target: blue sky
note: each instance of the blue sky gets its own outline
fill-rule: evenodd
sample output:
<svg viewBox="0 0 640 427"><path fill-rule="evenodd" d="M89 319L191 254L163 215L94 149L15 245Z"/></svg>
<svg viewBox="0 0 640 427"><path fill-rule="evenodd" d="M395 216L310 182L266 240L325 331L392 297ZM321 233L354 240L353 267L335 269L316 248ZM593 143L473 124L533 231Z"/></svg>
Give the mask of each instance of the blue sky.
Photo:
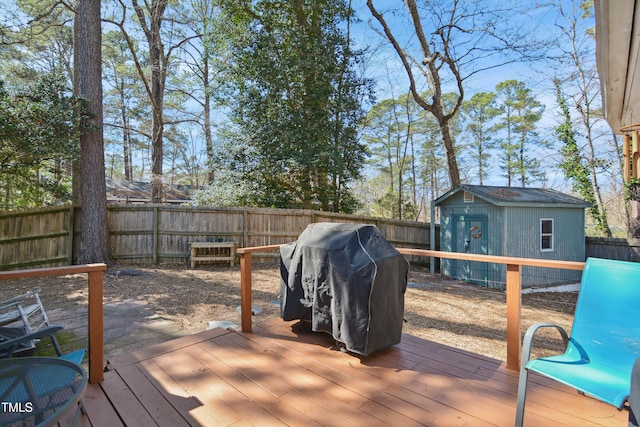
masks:
<svg viewBox="0 0 640 427"><path fill-rule="evenodd" d="M545 105L544 117L539 124L539 133L548 140L554 139L553 129L558 123L558 108L552 78L567 69L560 69L557 61L548 61L535 64L515 63L484 71L477 74L465 81L465 99L470 99L474 93L482 91L494 91L497 83L511 79L524 81L535 94L538 101ZM368 47L372 54L367 65L367 76L376 80L378 89L378 100L394 97L407 93L409 85L406 73L396 53L387 41L371 27L380 28L378 22L374 20L364 0L354 1L353 6L361 22L355 25L352 32L357 47ZM517 26L533 38L541 38L559 35L559 30L555 24L558 19L558 11L551 5L530 8L526 13L511 15L506 23L512 26ZM374 5L388 19L394 33L405 47L417 44L412 23L406 18L404 2L398 0L373 0ZM565 186L563 178L553 171L549 176L548 185L556 188ZM552 150L541 150L538 157L551 162L557 149ZM504 178L497 176L489 183L496 185L506 185ZM547 42L545 53L558 54ZM562 0L566 11L571 9L572 1ZM535 4L528 2L516 2L516 4L528 7ZM594 25L594 20L583 22L584 28ZM493 57L490 61L504 61L499 57ZM496 0L488 4L499 4ZM425 33L429 23L425 22Z"/></svg>
<svg viewBox="0 0 640 427"><path fill-rule="evenodd" d="M381 93L380 98L383 98L389 84L397 86L393 91L396 95L401 91L406 91L408 86L406 74L395 52L386 40L375 30L381 28L369 12L364 0L357 0L353 5L357 15L362 21L354 26L352 33L356 46L363 47L375 52L368 65L368 76L373 78L378 82ZM549 81L550 63L539 63L537 68L524 64L512 64L482 72L467 80L465 86L466 91L470 94L480 91L494 90L497 83L509 79L515 79L525 81L533 88ZM527 13L516 17L511 16L508 21L508 25L518 25L525 29L528 33L537 38L557 32L554 23L557 17L556 9L547 6L533 9ZM385 11L385 17L392 26L392 30L404 46L416 46L415 31L406 17L400 16L406 11L402 0L374 0L374 5L381 11ZM496 62L501 61L500 57L495 57L488 60ZM570 4L567 0L563 3ZM530 2L519 2L525 4Z"/></svg>

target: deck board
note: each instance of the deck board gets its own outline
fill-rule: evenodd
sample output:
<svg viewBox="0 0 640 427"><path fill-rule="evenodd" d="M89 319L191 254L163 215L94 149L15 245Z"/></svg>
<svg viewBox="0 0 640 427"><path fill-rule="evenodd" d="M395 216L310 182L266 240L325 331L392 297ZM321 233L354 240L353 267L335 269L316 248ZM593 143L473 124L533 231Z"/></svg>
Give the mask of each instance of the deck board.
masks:
<svg viewBox="0 0 640 427"><path fill-rule="evenodd" d="M113 358L109 362L104 383L89 386L84 399L89 414L82 417L80 425L105 426L292 426L424 425L439 426L511 426L514 422L517 387L517 373L506 369L504 363L479 355L404 334L400 344L365 357L336 350L332 339L328 334L301 333L289 322L276 319L254 327L254 332L249 334L219 329L181 338ZM536 375L531 375L524 425L537 426L627 426L627 413L580 395L571 389Z"/></svg>

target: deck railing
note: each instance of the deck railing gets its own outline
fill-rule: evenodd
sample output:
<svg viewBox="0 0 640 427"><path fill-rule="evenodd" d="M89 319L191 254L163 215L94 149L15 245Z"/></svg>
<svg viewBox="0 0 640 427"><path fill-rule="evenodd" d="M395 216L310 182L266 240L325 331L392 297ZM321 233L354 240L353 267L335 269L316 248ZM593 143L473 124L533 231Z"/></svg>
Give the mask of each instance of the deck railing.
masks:
<svg viewBox="0 0 640 427"><path fill-rule="evenodd" d="M103 381L104 361L103 305L103 274L107 267L106 264L98 263L96 264L89 264L57 267L0 272L0 280L52 276L84 273L88 273L88 349L89 383L93 384Z"/></svg>
<svg viewBox="0 0 640 427"><path fill-rule="evenodd" d="M547 260L498 256L416 249L398 248L399 252L404 255L413 255L438 258L442 258L484 262L506 265L506 293L507 315L507 353L506 368L519 371L521 354L521 275L523 266L576 270L583 270L585 262ZM252 332L252 306L251 275L252 253L272 251L278 249L281 245L266 246L246 248L241 248L237 250L241 257L240 263L241 285L241 327L243 332Z"/></svg>

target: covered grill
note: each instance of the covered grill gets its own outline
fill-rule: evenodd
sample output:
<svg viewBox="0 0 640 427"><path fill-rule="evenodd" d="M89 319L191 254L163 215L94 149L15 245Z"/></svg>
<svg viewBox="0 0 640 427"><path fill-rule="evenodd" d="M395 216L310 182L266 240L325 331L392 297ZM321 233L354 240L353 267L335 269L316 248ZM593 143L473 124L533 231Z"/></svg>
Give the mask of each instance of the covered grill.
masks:
<svg viewBox="0 0 640 427"><path fill-rule="evenodd" d="M378 229L372 225L325 223L316 223L308 226L294 243L281 247L281 316L286 321L299 319L310 322L313 331L328 332L348 350L359 354L368 355L374 351L399 343L401 338L404 310L404 300L409 265L405 258L387 241L382 237Z"/></svg>

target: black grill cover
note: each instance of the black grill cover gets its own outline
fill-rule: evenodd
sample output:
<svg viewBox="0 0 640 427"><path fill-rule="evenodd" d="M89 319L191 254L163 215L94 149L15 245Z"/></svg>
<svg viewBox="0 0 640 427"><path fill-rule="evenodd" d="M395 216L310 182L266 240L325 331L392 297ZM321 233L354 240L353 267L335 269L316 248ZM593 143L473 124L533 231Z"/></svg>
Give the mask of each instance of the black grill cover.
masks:
<svg viewBox="0 0 640 427"><path fill-rule="evenodd" d="M378 229L372 225L325 223L316 223L308 226L294 243L281 247L281 317L287 321L298 319L311 322L312 330L330 333L350 351L365 355L400 342L401 338L404 309L404 295L406 288L409 265L405 258L387 241L382 237Z"/></svg>

